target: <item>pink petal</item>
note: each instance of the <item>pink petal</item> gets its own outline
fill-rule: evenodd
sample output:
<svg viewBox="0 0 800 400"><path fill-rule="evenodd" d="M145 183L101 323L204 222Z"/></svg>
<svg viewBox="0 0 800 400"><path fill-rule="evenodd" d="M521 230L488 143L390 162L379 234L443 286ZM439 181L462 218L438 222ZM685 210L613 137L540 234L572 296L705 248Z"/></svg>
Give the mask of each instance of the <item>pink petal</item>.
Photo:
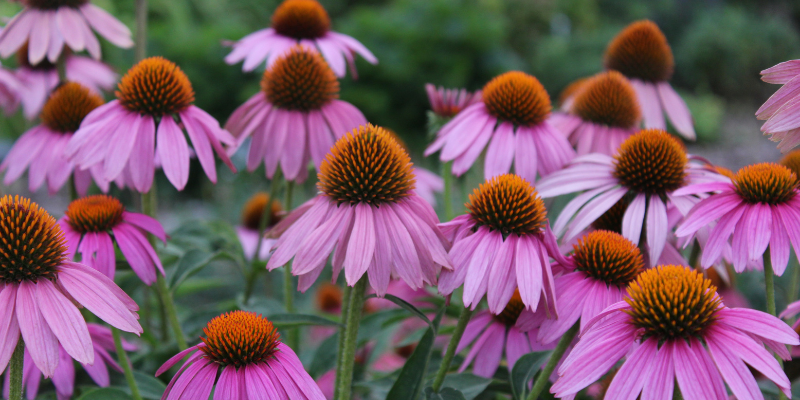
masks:
<svg viewBox="0 0 800 400"><path fill-rule="evenodd" d="M39 370L47 377L52 377L59 360L58 340L49 327L41 313L36 296L36 284L29 281L22 281L17 289L16 314L26 318L18 318L19 327L27 349Z"/></svg>
<svg viewBox="0 0 800 400"><path fill-rule="evenodd" d="M85 320L76 307L47 279L42 279L35 285L39 308L42 316L61 345L68 354L80 363L90 364L94 362L94 351Z"/></svg>
<svg viewBox="0 0 800 400"><path fill-rule="evenodd" d="M658 349L658 341L654 338L649 338L630 354L614 377L606 393L609 398L624 400L636 400L643 387L645 382L650 375L650 371L656 358L656 354Z"/></svg>
<svg viewBox="0 0 800 400"><path fill-rule="evenodd" d="M782 107L800 95L800 80L796 76L790 80L770 97L756 112L756 118L763 120L768 119L775 115Z"/></svg>
<svg viewBox="0 0 800 400"><path fill-rule="evenodd" d="M518 128L515 137L516 140L514 144L515 148L515 153L514 157L515 165L515 173L532 183L536 181L537 173L539 166L538 153L536 147L536 143L533 136L536 133L531 130Z"/></svg>
<svg viewBox="0 0 800 400"><path fill-rule="evenodd" d="M5 370L16 347L20 334L19 326L15 315L16 305L17 287L14 285L5 285L0 294L0 304L4 304L5 307L0 308L0 370Z"/></svg>
<svg viewBox="0 0 800 400"><path fill-rule="evenodd" d="M375 230L375 222L371 205L360 203L354 207L354 224L348 246L344 264L345 268L345 276L347 281L350 286L354 286L368 268L374 254L376 237Z"/></svg>
<svg viewBox="0 0 800 400"><path fill-rule="evenodd" d="M776 84L785 84L797 75L800 75L800 60L789 60L778 64L765 70L761 71L762 79L764 82Z"/></svg>
<svg viewBox="0 0 800 400"><path fill-rule="evenodd" d="M104 10L89 3L79 8L86 19L93 29L110 42L119 47L124 48L128 48L133 46L133 42L130 30L118 20Z"/></svg>
<svg viewBox="0 0 800 400"><path fill-rule="evenodd" d="M643 193L639 193L631 202L623 215L622 226L622 235L633 243L638 245L641 238L641 234L644 223L645 209L646 211L647 196Z"/></svg>
<svg viewBox="0 0 800 400"><path fill-rule="evenodd" d="M515 138L513 125L507 122L503 122L495 131L492 139L486 154L484 176L487 179L509 172L514 159L515 145Z"/></svg>
<svg viewBox="0 0 800 400"><path fill-rule="evenodd" d="M667 219L666 205L662 201L659 196L651 195L646 217L647 233L647 238L650 256L651 265L655 265L659 259L666 243L667 234L669 230Z"/></svg>
<svg viewBox="0 0 800 400"><path fill-rule="evenodd" d="M161 119L158 128L157 137L156 152L160 158L164 172L168 180L179 190L183 190L188 181L189 173L190 157L189 148L182 131L172 117L166 117Z"/></svg>
<svg viewBox="0 0 800 400"><path fill-rule="evenodd" d="M488 271L488 283L487 300L489 305L489 309L495 314L501 314L513 295L517 287L515 265L515 250L517 246L517 235L511 234L500 245ZM539 268L539 266L529 264L525 267L532 268Z"/></svg>
<svg viewBox="0 0 800 400"><path fill-rule="evenodd" d="M521 298L526 307L535 310L538 304L542 291L543 285L542 268L545 266L539 265L542 256L539 253L539 246L536 246L531 235L524 235L517 240L514 263L515 261L516 282L519 288Z"/></svg>
<svg viewBox="0 0 800 400"><path fill-rule="evenodd" d="M630 83L634 88L636 92L643 116L644 124L646 128L666 129L666 125L657 90L654 84L647 82L640 81L636 79L630 79Z"/></svg>
<svg viewBox="0 0 800 400"><path fill-rule="evenodd" d="M667 82L662 82L657 85L658 93L666 113L675 129L685 138L689 140L695 140L696 136L694 130L692 117L686 104L683 100Z"/></svg>
<svg viewBox="0 0 800 400"><path fill-rule="evenodd" d="M502 242L502 235L498 232L491 232L485 236L483 240L477 244L475 252L478 256L471 259L466 275L463 296L464 305L468 306L472 305L473 310L477 306L486 291L488 280L488 269L496 253Z"/></svg>
<svg viewBox="0 0 800 400"><path fill-rule="evenodd" d="M645 379L641 396L641 400L668 400L673 398L673 393L675 385L674 380L675 372L673 358L673 345L671 341L667 341L662 346L657 353L650 369L649 377Z"/></svg>

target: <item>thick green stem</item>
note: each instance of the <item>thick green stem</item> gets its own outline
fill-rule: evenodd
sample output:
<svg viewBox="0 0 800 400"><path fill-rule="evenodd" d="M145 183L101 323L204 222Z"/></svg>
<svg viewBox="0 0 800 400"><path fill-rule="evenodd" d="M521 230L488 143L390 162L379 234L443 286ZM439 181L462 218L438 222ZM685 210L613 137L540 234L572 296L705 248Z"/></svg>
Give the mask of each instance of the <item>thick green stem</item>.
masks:
<svg viewBox="0 0 800 400"><path fill-rule="evenodd" d="M548 381L550 376L563 356L566 350L578 332L581 323L577 322L563 335L550 357L545 367L539 374L526 400L536 400L544 389Z"/></svg>
<svg viewBox="0 0 800 400"><path fill-rule="evenodd" d="M460 314L457 324L448 344L444 357L436 374L432 387L434 392L438 393L443 383L456 352L458 346L468 323L471 318L473 311L469 307L465 307Z"/></svg>
<svg viewBox="0 0 800 400"><path fill-rule="evenodd" d="M363 276L356 284L352 290L351 295L346 304L347 308L347 318L345 324L344 346L339 349L339 357L340 361L338 365L337 374L338 385L336 389L335 400L351 400L352 384L357 342L358 330L364 302L367 283L367 277Z"/></svg>
<svg viewBox="0 0 800 400"><path fill-rule="evenodd" d="M346 324L348 312L347 308L350 302L350 299L352 295L352 288L346 285L345 285L342 298L343 304L341 312L340 324L338 335L338 345L337 349L340 353L344 346L346 336ZM341 384L340 385L341 376L337 374L335 381L334 393L337 393ZM336 363L336 371L339 372L343 360L341 356L337 356Z"/></svg>
<svg viewBox="0 0 800 400"><path fill-rule="evenodd" d="M444 190L443 197L445 213L445 221L451 221L455 217L455 213L453 205L453 193L454 177L452 173L452 162L448 162L443 164L443 169L442 173L444 182Z"/></svg>
<svg viewBox="0 0 800 400"><path fill-rule="evenodd" d="M135 11L136 31L134 56L136 62L143 60L146 56L147 52L147 13L148 9L147 0L135 0Z"/></svg>
<svg viewBox="0 0 800 400"><path fill-rule="evenodd" d="M9 365L10 370L9 399L12 400L22 400L23 396L23 387L22 383L23 377L24 349L24 342L21 336L18 340L16 347L12 355Z"/></svg>
<svg viewBox="0 0 800 400"><path fill-rule="evenodd" d="M279 169L272 179L270 189L268 201L266 203L259 222L258 237L259 239L257 243L256 248L251 261L250 272L247 277L247 279L244 296L245 305L251 297L258 274L262 270L259 257L263 244L263 237L267 228L272 222L272 210L273 204L278 192L282 178L281 172Z"/></svg>
<svg viewBox="0 0 800 400"><path fill-rule="evenodd" d="M771 262L771 257L768 249L764 254L763 259L765 279L766 293L767 310L770 315L777 316L774 285L774 273ZM774 356L783 369L783 361L778 355ZM787 397L782 392L778 395L779 400L786 400Z"/></svg>
<svg viewBox="0 0 800 400"><path fill-rule="evenodd" d="M188 348L188 346L178 318L172 295L167 285L165 278L161 275L159 275L157 281L157 289L161 298L166 316L178 344L179 350L182 351Z"/></svg>
<svg viewBox="0 0 800 400"><path fill-rule="evenodd" d="M113 327L111 329L119 363L123 369L124 375L131 392L132 400L142 400L137 384L135 380L128 356L124 349L120 331Z"/></svg>

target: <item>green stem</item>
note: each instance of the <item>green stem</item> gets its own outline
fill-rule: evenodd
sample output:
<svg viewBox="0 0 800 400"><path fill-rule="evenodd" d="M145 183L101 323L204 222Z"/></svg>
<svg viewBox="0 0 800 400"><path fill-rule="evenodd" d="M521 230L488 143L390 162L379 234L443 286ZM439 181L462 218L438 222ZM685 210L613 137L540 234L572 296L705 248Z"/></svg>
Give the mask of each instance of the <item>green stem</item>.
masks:
<svg viewBox="0 0 800 400"><path fill-rule="evenodd" d="M259 257L263 244L263 237L267 227L271 225L273 204L282 180L281 170L279 169L274 176L271 182L270 190L268 199L259 221L258 240L255 251L251 260L251 265L250 272L247 279L244 296L245 305L251 297L258 274L263 268L260 267L260 261Z"/></svg>
<svg viewBox="0 0 800 400"><path fill-rule="evenodd" d="M147 15L148 9L147 0L135 0L135 13L136 31L134 55L136 62L143 60L146 56L147 52Z"/></svg>
<svg viewBox="0 0 800 400"><path fill-rule="evenodd" d="M59 83L62 84L67 82L66 61L66 56L63 52L57 61L56 64L59 79Z"/></svg>
<svg viewBox="0 0 800 400"><path fill-rule="evenodd" d="M186 350L188 347L184 334L180 325L172 295L168 287L165 279L162 275L158 275L157 284L157 289L164 305L164 310L177 342L180 351Z"/></svg>
<svg viewBox="0 0 800 400"><path fill-rule="evenodd" d="M474 311L467 307L465 307L460 314L457 324L448 344L444 357L436 374L432 387L435 393L439 392L455 355L457 347L462 337L466 327Z"/></svg>
<svg viewBox="0 0 800 400"><path fill-rule="evenodd" d="M367 283L367 277L363 276L355 285L347 302L347 318L345 324L344 346L339 349L339 357L340 361L337 371L337 377L338 383L335 395L335 400L351 400L353 374L357 344L358 330L364 302Z"/></svg>
<svg viewBox="0 0 800 400"><path fill-rule="evenodd" d="M688 262L689 262L689 266L698 270L702 270L702 268L698 265L697 264L698 259L701 252L700 246L698 241L694 240L692 248Z"/></svg>
<svg viewBox="0 0 800 400"><path fill-rule="evenodd" d="M68 185L69 185L70 200L71 202L78 199L79 195L78 197L77 189L75 185L75 179L74 172L70 176Z"/></svg>
<svg viewBox="0 0 800 400"><path fill-rule="evenodd" d="M771 261L771 256L768 249L763 256L766 292L767 310L770 315L777 316L774 285L774 273ZM783 370L783 360L776 353L775 357ZM778 396L779 400L786 400L787 397L781 391Z"/></svg>
<svg viewBox="0 0 800 400"><path fill-rule="evenodd" d="M540 395L549 379L556 366L563 356L566 350L579 330L580 325L579 321L563 335L550 357L545 367L539 374L526 400L535 400Z"/></svg>
<svg viewBox="0 0 800 400"><path fill-rule="evenodd" d="M455 216L455 211L454 211L452 194L453 194L454 177L452 173L452 162L448 162L443 164L443 171L442 171L444 183L444 190L443 197L445 213L445 221L451 221Z"/></svg>
<svg viewBox="0 0 800 400"><path fill-rule="evenodd" d="M125 378L130 389L133 400L142 400L137 384L135 380L128 356L124 349L120 331L113 327L111 329L119 363L122 366Z"/></svg>
<svg viewBox="0 0 800 400"><path fill-rule="evenodd" d="M798 263L795 255L790 258L792 266L792 271L789 295L787 301L789 303L795 302L798 298L800 290L800 263Z"/></svg>
<svg viewBox="0 0 800 400"><path fill-rule="evenodd" d="M16 347L12 355L9 365L10 370L9 374L10 374L9 400L22 400L23 396L23 387L22 383L23 375L24 349L24 342L21 336L18 340Z"/></svg>
<svg viewBox="0 0 800 400"><path fill-rule="evenodd" d="M348 312L347 308L350 302L352 294L352 288L345 284L342 298L343 302L340 321L341 323L338 334L338 345L337 349L341 352L345 345L346 325ZM341 384L340 382L341 376L337 374L335 381L334 393L337 393ZM336 372L340 370L342 362L342 357L338 356L336 360Z"/></svg>
<svg viewBox="0 0 800 400"><path fill-rule="evenodd" d="M284 294L285 306L288 313L295 313L294 300L294 281L291 271L292 265L290 261L284 268ZM299 353L300 340L299 339L299 328L294 327L287 330L287 345ZM294 182L287 181L284 206L287 212L292 209L292 201Z"/></svg>

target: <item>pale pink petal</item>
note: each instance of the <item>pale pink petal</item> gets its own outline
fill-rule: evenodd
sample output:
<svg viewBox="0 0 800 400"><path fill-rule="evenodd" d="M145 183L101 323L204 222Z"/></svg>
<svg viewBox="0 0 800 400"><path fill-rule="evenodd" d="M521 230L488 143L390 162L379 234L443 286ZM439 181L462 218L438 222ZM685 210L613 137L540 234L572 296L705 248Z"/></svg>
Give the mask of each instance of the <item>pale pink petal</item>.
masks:
<svg viewBox="0 0 800 400"><path fill-rule="evenodd" d="M59 360L58 340L51 330L41 313L36 294L36 284L25 280L18 285L16 304L16 315L22 315L26 317L17 319L22 337L33 360L40 371L47 377L52 377Z"/></svg>
<svg viewBox="0 0 800 400"><path fill-rule="evenodd" d="M16 316L15 317L16 308L17 286L12 284L6 284L0 292L0 304L4 304L5 307L0 308L0 370L4 370L8 364L15 349L20 335L20 331Z"/></svg>
<svg viewBox="0 0 800 400"><path fill-rule="evenodd" d="M118 20L104 10L90 3L83 5L80 9L86 19L93 29L110 42L119 47L124 48L132 47L134 43L132 39L130 30Z"/></svg>
<svg viewBox="0 0 800 400"><path fill-rule="evenodd" d="M512 124L507 122L503 122L497 128L494 133L490 144L487 150L484 168L484 177L487 179L503 174L508 173L514 160L515 144L514 128Z"/></svg>
<svg viewBox="0 0 800 400"><path fill-rule="evenodd" d="M675 129L685 138L689 140L695 140L696 136L694 130L692 117L686 104L680 96L675 91L668 82L661 82L657 84L657 90L665 111Z"/></svg>
<svg viewBox="0 0 800 400"><path fill-rule="evenodd" d="M514 234L507 237L500 245L489 268L488 275L488 284L487 299L490 311L496 314L501 314L513 295L517 287L515 265L515 250L517 246L518 236ZM525 267L534 269L541 268L539 265L529 264Z"/></svg>
<svg viewBox="0 0 800 400"><path fill-rule="evenodd" d="M646 194L640 192L631 202L623 215L622 226L622 234L625 238L638 245L641 238L641 234L644 224L644 220L647 201Z"/></svg>
<svg viewBox="0 0 800 400"><path fill-rule="evenodd" d="M79 362L90 364L94 362L94 351L85 320L76 307L47 279L42 279L35 285L39 308L42 316L61 345L71 357Z"/></svg>
<svg viewBox="0 0 800 400"><path fill-rule="evenodd" d="M666 243L667 235L670 229L668 225L666 205L662 201L660 197L656 195L651 195L646 216L647 236L651 266L655 265L659 259Z"/></svg>
<svg viewBox="0 0 800 400"><path fill-rule="evenodd" d="M159 124L157 135L156 152L161 159L162 167L167 178L177 190L183 190L188 180L189 175L190 155L188 145L182 131L172 117L164 117Z"/></svg>
<svg viewBox="0 0 800 400"><path fill-rule="evenodd" d="M641 81L637 79L630 79L630 83L634 88L636 92L643 116L644 124L646 128L666 129L666 125L661 107L660 101L655 84Z"/></svg>
<svg viewBox="0 0 800 400"><path fill-rule="evenodd" d="M761 71L761 78L764 82L776 84L784 84L800 74L800 60L791 60L782 62L772 67Z"/></svg>

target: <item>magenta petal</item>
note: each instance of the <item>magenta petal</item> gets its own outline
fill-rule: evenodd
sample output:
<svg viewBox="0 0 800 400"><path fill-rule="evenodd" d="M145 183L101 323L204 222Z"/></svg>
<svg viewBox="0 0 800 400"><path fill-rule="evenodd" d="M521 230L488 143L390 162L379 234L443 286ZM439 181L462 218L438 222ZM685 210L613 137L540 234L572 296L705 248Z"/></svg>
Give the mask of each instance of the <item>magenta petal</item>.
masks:
<svg viewBox="0 0 800 400"><path fill-rule="evenodd" d="M182 360L189 354L199 349L198 346L193 346L189 348L180 352L172 357L168 360L156 371L155 376L159 376L171 368L176 364Z"/></svg>
<svg viewBox="0 0 800 400"><path fill-rule="evenodd" d="M484 174L485 178L488 179L503 174L508 173L514 160L515 144L514 128L512 124L505 122L496 128L486 154Z"/></svg>
<svg viewBox="0 0 800 400"><path fill-rule="evenodd" d="M301 169L308 166L303 163L306 150L308 137L308 130L304 120L303 113L296 111L289 111L288 114L286 130L292 135L290 145L286 146L281 150L280 163L286 179L289 181L296 181L301 172Z"/></svg>
<svg viewBox="0 0 800 400"><path fill-rule="evenodd" d="M188 113L185 111L180 113L181 119L186 129L187 134L191 140L193 148L203 169L211 182L216 183L217 179L216 167L212 148L209 139L204 130L201 123L197 121Z"/></svg>
<svg viewBox="0 0 800 400"><path fill-rule="evenodd" d="M647 239L649 250L651 266L655 266L660 258L661 254L666 243L667 235L670 229L668 225L666 205L662 201L660 197L651 194L646 217L647 233Z"/></svg>
<svg viewBox="0 0 800 400"><path fill-rule="evenodd" d="M630 354L614 377L605 395L612 399L629 400L635 400L643 388L655 360L658 347L658 340L654 338L649 338Z"/></svg>
<svg viewBox="0 0 800 400"><path fill-rule="evenodd" d="M28 281L22 281L19 285L17 290L16 315L25 316L25 318L18 318L19 327L26 346L35 364L46 377L52 377L59 360L58 340L51 330L41 313L36 296L36 284Z"/></svg>
<svg viewBox="0 0 800 400"><path fill-rule="evenodd" d="M543 267L540 263L541 257L539 253L539 247L532 241L537 240L528 235L524 235L517 240L514 261L516 264L514 269L516 273L516 283L519 289L521 298L527 308L535 310L538 306L543 286Z"/></svg>
<svg viewBox="0 0 800 400"><path fill-rule="evenodd" d="M167 237L163 227L156 219L144 214L128 212L123 212L123 220L128 223L152 234L165 243Z"/></svg>
<svg viewBox="0 0 800 400"><path fill-rule="evenodd" d="M488 269L496 253L502 242L502 235L498 232L490 232L485 236L481 242L477 243L475 254L471 260L466 275L463 296L464 306L470 306L474 309L478 304L483 296L486 292L488 284Z"/></svg>
<svg viewBox="0 0 800 400"><path fill-rule="evenodd" d="M118 329L139 334L143 330L136 318L136 314L132 312L130 306L136 304L108 278L98 272L85 267L84 271L76 268L64 268L59 274L59 282L75 300L100 318Z"/></svg>
<svg viewBox="0 0 800 400"><path fill-rule="evenodd" d="M76 307L48 280L44 279L35 284L40 313L61 345L71 357L81 363L90 364L94 362L94 351L85 320Z"/></svg>
<svg viewBox="0 0 800 400"><path fill-rule="evenodd" d="M706 341L713 360L731 391L737 398L744 399L750 398L755 399L764 398L760 390L753 375L742 360L731 351L729 341L718 341L715 335L707 335ZM705 398L714 398L707 395ZM680 365L677 370L680 371ZM683 393L683 384L681 388ZM722 397L723 400L728 397Z"/></svg>
<svg viewBox="0 0 800 400"><path fill-rule="evenodd" d="M20 334L19 326L15 315L17 290L16 285L5 285L0 292L0 303L5 305L0 311L0 370L5 370L16 347Z"/></svg>
<svg viewBox="0 0 800 400"><path fill-rule="evenodd" d="M269 368L264 364L250 364L245 367L245 383L248 400L266 400L281 399L281 397L265 372L263 368Z"/></svg>
<svg viewBox="0 0 800 400"><path fill-rule="evenodd" d="M668 400L673 398L674 384L675 374L673 358L673 345L671 341L666 341L657 352L650 371L649 376L645 381L641 395L641 400Z"/></svg>
<svg viewBox="0 0 800 400"><path fill-rule="evenodd" d="M362 203L355 205L354 216L354 224L348 246L344 264L345 270L345 276L349 285L353 286L358 281L368 268L375 250L375 223L372 209L370 205Z"/></svg>
<svg viewBox="0 0 800 400"><path fill-rule="evenodd" d="M241 380L239 375L235 366L230 365L223 368L216 385L216 389L214 395L213 400L238 400L246 397L246 393L243 390L240 394L240 389L243 389L244 382Z"/></svg>
<svg viewBox="0 0 800 400"><path fill-rule="evenodd" d="M159 155L164 172L169 181L179 190L183 189L188 181L189 174L190 156L188 145L182 131L175 121L170 117L163 117L158 127L156 153Z"/></svg>
<svg viewBox="0 0 800 400"><path fill-rule="evenodd" d="M487 298L490 310L495 314L501 314L513 295L517 287L515 265L515 250L517 246L517 235L512 234L507 237L499 247L489 268ZM529 268L541 268L537 265L534 264L525 266Z"/></svg>
<svg viewBox="0 0 800 400"><path fill-rule="evenodd" d="M471 352L478 349L473 366L473 372L475 375L489 378L493 376L500 364L503 354L506 327L498 323L494 323L489 326L480 339L487 338L481 347L479 344L480 340L473 346L475 346Z"/></svg>
<svg viewBox="0 0 800 400"><path fill-rule="evenodd" d="M152 184L155 170L154 162L155 156L155 122L153 118L149 116L144 116L141 121L138 132L134 132L136 139L135 145L130 157L130 162L128 166L130 170L134 188L140 193L144 193L149 191Z"/></svg>

